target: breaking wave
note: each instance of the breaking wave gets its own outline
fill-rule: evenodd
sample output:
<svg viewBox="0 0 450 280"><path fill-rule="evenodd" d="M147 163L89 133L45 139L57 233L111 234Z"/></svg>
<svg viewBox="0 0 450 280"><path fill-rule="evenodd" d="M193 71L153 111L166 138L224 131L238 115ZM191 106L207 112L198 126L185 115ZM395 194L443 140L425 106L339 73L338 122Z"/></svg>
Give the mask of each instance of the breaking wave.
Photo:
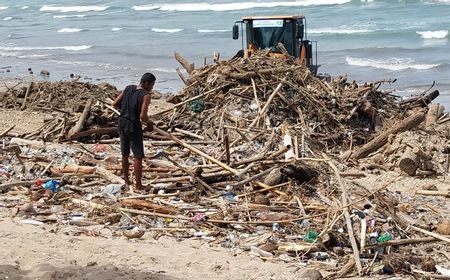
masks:
<svg viewBox="0 0 450 280"><path fill-rule="evenodd" d="M432 3L446 4L450 4L450 0L431 0L427 2Z"/></svg>
<svg viewBox="0 0 450 280"><path fill-rule="evenodd" d="M87 15L79 14L76 14L72 15L54 15L53 18L83 18Z"/></svg>
<svg viewBox="0 0 450 280"><path fill-rule="evenodd" d="M5 10L9 8L9 6L0 6L0 10Z"/></svg>
<svg viewBox="0 0 450 280"><path fill-rule="evenodd" d="M193 3L171 4L164 4L160 5L156 4L140 5L136 5L132 7L133 10L140 11L152 10L173 11L185 12L202 11L231 11L258 8L290 7L308 6L331 5L336 5L350 3L352 0L303 0L305 1L283 2L252 2L220 3Z"/></svg>
<svg viewBox="0 0 450 280"><path fill-rule="evenodd" d="M420 38L427 39L443 39L447 37L448 35L448 31L446 30L440 30L438 31L417 31L416 33L422 37Z"/></svg>
<svg viewBox="0 0 450 280"><path fill-rule="evenodd" d="M0 57L16 57L20 54L14 52L0 52Z"/></svg>
<svg viewBox="0 0 450 280"><path fill-rule="evenodd" d="M65 46L47 47L43 47L39 46L35 47L12 47L0 46L0 50L7 51L20 51L39 50L59 50L78 51L85 50L89 49L93 47L92 45L80 45L76 46Z"/></svg>
<svg viewBox="0 0 450 280"><path fill-rule="evenodd" d="M176 33L181 31L184 29L169 29L155 28L150 29L154 32L163 33Z"/></svg>
<svg viewBox="0 0 450 280"><path fill-rule="evenodd" d="M13 19L13 17L7 17L3 18L4 21L8 21Z"/></svg>
<svg viewBox="0 0 450 280"><path fill-rule="evenodd" d="M348 65L355 66L366 67L370 67L389 70L394 71L399 71L409 69L422 70L426 70L434 68L439 66L441 64L416 64L412 58L391 58L387 60L375 59L367 59L351 57L346 57L346 61Z"/></svg>
<svg viewBox="0 0 450 280"><path fill-rule="evenodd" d="M41 6L40 11L53 12L60 12L64 13L71 12L82 12L99 11L103 11L107 10L110 6L48 6L46 5L42 7Z"/></svg>
<svg viewBox="0 0 450 280"><path fill-rule="evenodd" d="M231 32L231 30L222 29L218 30L204 29L201 29L197 30L197 32L202 33L216 33Z"/></svg>
<svg viewBox="0 0 450 280"><path fill-rule="evenodd" d="M83 31L83 29L75 28L63 28L57 31L59 33L75 33Z"/></svg>
<svg viewBox="0 0 450 280"><path fill-rule="evenodd" d="M310 29L308 32L308 34L319 34L317 35L326 34L365 34L373 32L375 32L375 30L363 29L354 29L336 28L320 28L316 29Z"/></svg>
<svg viewBox="0 0 450 280"><path fill-rule="evenodd" d="M124 28L115 27L111 29L112 32L116 32L121 30Z"/></svg>
<svg viewBox="0 0 450 280"><path fill-rule="evenodd" d="M156 68L152 68L148 70L151 71L165 73L177 73L176 70L176 69L169 68L157 67Z"/></svg>

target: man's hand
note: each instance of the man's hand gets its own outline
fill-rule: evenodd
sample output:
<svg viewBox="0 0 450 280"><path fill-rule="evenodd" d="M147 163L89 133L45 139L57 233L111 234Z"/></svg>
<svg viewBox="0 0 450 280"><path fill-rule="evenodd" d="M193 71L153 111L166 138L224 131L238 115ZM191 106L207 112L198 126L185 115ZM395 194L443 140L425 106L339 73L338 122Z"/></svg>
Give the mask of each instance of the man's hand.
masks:
<svg viewBox="0 0 450 280"><path fill-rule="evenodd" d="M149 132L152 132L153 130L153 122L149 122L148 124L147 122L146 129L145 130Z"/></svg>

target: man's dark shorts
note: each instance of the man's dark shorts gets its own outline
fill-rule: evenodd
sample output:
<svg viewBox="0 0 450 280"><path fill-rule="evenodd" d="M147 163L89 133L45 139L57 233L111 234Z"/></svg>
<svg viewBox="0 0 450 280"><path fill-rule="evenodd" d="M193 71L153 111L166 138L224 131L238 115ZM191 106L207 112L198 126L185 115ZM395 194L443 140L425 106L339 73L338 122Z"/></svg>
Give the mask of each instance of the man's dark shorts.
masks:
<svg viewBox="0 0 450 280"><path fill-rule="evenodd" d="M120 140L121 148L121 152L123 156L127 156L130 155L130 147L135 158L144 158L143 132L128 132L120 130L119 131Z"/></svg>

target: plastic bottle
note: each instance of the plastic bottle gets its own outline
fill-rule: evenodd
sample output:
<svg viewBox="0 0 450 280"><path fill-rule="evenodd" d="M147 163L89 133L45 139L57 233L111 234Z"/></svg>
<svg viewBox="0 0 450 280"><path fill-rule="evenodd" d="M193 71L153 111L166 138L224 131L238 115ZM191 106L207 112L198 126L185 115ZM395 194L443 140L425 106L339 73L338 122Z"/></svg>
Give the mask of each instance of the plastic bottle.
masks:
<svg viewBox="0 0 450 280"><path fill-rule="evenodd" d="M319 235L318 232L314 231L308 231L304 237L304 241L311 243L313 243L317 242L318 236Z"/></svg>
<svg viewBox="0 0 450 280"><path fill-rule="evenodd" d="M378 243L383 243L389 241L393 239L392 235L390 233L386 232L387 233L384 233L377 238Z"/></svg>

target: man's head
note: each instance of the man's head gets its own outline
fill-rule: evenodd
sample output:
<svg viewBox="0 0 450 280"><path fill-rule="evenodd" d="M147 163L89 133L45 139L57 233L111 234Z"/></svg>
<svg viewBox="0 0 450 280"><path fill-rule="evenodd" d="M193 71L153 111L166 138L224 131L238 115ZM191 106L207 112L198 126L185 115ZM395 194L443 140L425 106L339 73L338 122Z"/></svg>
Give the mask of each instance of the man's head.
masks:
<svg viewBox="0 0 450 280"><path fill-rule="evenodd" d="M142 77L140 81L140 84L142 88L150 92L152 90L156 80L155 76L151 73L145 73Z"/></svg>

